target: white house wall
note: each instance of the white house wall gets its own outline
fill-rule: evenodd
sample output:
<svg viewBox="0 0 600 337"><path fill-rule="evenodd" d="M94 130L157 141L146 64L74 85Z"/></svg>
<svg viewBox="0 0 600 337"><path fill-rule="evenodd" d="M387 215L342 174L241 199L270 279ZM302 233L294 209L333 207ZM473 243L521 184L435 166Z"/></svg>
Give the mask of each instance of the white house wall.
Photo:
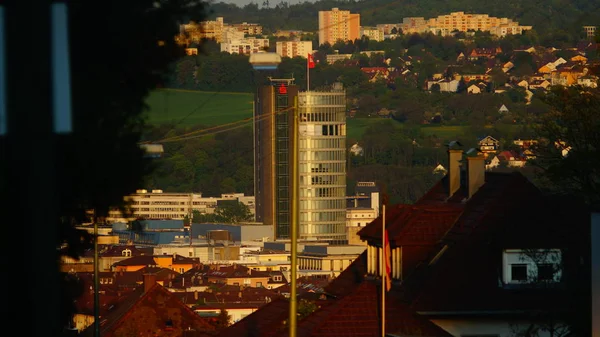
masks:
<svg viewBox="0 0 600 337"><path fill-rule="evenodd" d="M486 319L471 320L463 319L433 319L432 322L449 333L453 336L461 337L462 336L478 336L501 337L512 337L517 336L519 332L526 330L531 325L527 322L523 321L509 321ZM551 335L546 331L540 331L538 337L550 337Z"/></svg>

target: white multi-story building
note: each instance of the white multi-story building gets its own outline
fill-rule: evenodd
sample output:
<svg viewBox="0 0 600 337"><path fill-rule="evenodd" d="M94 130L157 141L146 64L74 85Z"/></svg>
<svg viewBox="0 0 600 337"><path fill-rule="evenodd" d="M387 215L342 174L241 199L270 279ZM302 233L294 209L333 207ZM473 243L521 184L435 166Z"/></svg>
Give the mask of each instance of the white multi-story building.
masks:
<svg viewBox="0 0 600 337"><path fill-rule="evenodd" d="M357 234L357 232L377 218L380 213L380 197L379 190L375 183L376 182L357 182L355 193L355 195L347 197L348 201L346 215L346 225L348 244L353 245L366 245L366 242L363 242Z"/></svg>
<svg viewBox="0 0 600 337"><path fill-rule="evenodd" d="M247 39L235 40L230 40L226 42L221 43L220 48L221 52L227 52L231 54L243 54L247 55L255 53L263 52L269 48L269 40L267 39L245 38Z"/></svg>
<svg viewBox="0 0 600 337"><path fill-rule="evenodd" d="M583 26L583 29L585 33L587 38L592 39L595 37L598 27L599 26Z"/></svg>
<svg viewBox="0 0 600 337"><path fill-rule="evenodd" d="M245 36L244 32L241 31L235 28L227 26L225 26L222 32L221 43L225 42L243 40Z"/></svg>
<svg viewBox="0 0 600 337"><path fill-rule="evenodd" d="M201 193L165 193L161 190L156 190L148 191L144 189L140 189L135 193L125 197L126 201L130 202L131 209L132 213L130 217L126 217L118 210L111 210L107 218L107 222L120 222L132 220L137 218L156 219L175 219L180 220L192 214L195 209L204 214L212 214L217 206L218 202L224 200L237 200L247 206L254 215L255 205L254 196L245 196L244 193L238 193L222 194L221 197L203 197Z"/></svg>
<svg viewBox="0 0 600 337"><path fill-rule="evenodd" d="M283 57L287 57L292 58L298 56L306 59L308 55L312 53L312 41L301 41L276 41L276 53Z"/></svg>
<svg viewBox="0 0 600 337"><path fill-rule="evenodd" d="M303 239L345 240L346 204L346 94L340 83L335 83L331 91L316 91L302 92L298 94L299 134L299 191L300 195L299 216L299 237Z"/></svg>
<svg viewBox="0 0 600 337"><path fill-rule="evenodd" d="M218 17L214 20L211 20L199 22L199 23L192 22L180 25L180 35L178 39L180 43L187 43L191 42L198 43L203 39L213 39L218 43L226 42L229 40L235 40L242 39L248 35L262 35L262 27L258 24L244 22L239 24L226 24L223 17Z"/></svg>
<svg viewBox="0 0 600 337"><path fill-rule="evenodd" d="M504 18L492 17L487 14L472 14L461 12L452 12L452 13L428 19L421 17L416 17L404 18L401 28L405 34L416 33L431 32L435 34L449 35L456 31L489 31L492 35L503 36L514 34L520 34L524 31L532 29L532 26L523 26L509 18Z"/></svg>
<svg viewBox="0 0 600 337"><path fill-rule="evenodd" d="M368 40L379 41L383 41L385 37L384 36L384 30L377 27L366 27L366 26L360 28L360 35L361 37L365 36L366 37L370 39Z"/></svg>

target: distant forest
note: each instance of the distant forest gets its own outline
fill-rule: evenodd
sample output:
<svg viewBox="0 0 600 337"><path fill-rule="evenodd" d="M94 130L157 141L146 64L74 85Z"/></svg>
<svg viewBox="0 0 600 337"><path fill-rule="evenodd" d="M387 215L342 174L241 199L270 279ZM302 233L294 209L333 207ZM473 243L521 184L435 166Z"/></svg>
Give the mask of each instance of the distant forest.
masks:
<svg viewBox="0 0 600 337"><path fill-rule="evenodd" d="M291 4L283 0L256 0L255 2L242 7L221 2L210 4L210 17L223 16L226 23L252 22L262 24L266 34L281 29L292 29L315 32L318 28L318 10L329 10L334 7L360 14L361 25L366 26L387 23L400 23L404 17L415 16L429 18L457 11L463 11L468 13L487 14L498 17L508 17L524 25L531 25L538 34L542 45L551 45L553 41L574 42L582 36L582 25L600 25L600 0L490 0L486 1L474 0L382 0L344 1L326 0L296 4Z"/></svg>

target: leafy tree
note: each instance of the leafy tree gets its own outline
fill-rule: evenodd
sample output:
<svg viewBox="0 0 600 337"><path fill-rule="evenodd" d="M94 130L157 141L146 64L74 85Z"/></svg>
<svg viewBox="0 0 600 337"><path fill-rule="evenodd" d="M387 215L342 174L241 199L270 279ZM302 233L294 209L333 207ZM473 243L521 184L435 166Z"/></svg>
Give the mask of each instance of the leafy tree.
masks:
<svg viewBox="0 0 600 337"><path fill-rule="evenodd" d="M193 210L192 219L194 223L236 223L253 220L252 214L248 206L238 201L232 201L228 202L224 202L215 208L214 213L210 214L204 214L197 210Z"/></svg>
<svg viewBox="0 0 600 337"><path fill-rule="evenodd" d="M252 220L252 215L248 206L241 202L238 201L234 202L225 202L214 210L217 216L222 218L225 222L236 223L244 221L248 221Z"/></svg>
<svg viewBox="0 0 600 337"><path fill-rule="evenodd" d="M534 128L537 136L540 140L539 145L534 148L536 159L532 162L543 170L542 179L546 188L552 192L581 197L589 205L596 208L600 207L600 139L599 135L600 125L600 91L596 89L589 89L576 86L572 87L554 87L540 99L550 107L550 112L541 116L537 120Z"/></svg>
<svg viewBox="0 0 600 337"><path fill-rule="evenodd" d="M301 320L314 312L319 308L317 304L315 302L304 299L300 299L298 302L297 312L298 318L298 320Z"/></svg>
<svg viewBox="0 0 600 337"><path fill-rule="evenodd" d="M229 327L231 323L231 317L228 313L227 310L222 308L219 313L219 314L214 321L214 325L216 330L218 331L223 329Z"/></svg>

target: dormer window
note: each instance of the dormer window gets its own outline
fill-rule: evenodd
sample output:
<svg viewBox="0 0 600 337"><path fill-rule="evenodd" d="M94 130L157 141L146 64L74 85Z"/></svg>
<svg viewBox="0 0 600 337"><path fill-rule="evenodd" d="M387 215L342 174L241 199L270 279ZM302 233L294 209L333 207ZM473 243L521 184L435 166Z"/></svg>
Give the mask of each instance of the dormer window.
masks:
<svg viewBox="0 0 600 337"><path fill-rule="evenodd" d="M502 278L505 285L541 285L551 283L557 283L561 281L562 273L562 253L560 249L508 249L503 252L503 274Z"/></svg>
<svg viewBox="0 0 600 337"><path fill-rule="evenodd" d="M132 251L129 249L125 249L123 250L122 251L122 256L127 257L131 257Z"/></svg>

